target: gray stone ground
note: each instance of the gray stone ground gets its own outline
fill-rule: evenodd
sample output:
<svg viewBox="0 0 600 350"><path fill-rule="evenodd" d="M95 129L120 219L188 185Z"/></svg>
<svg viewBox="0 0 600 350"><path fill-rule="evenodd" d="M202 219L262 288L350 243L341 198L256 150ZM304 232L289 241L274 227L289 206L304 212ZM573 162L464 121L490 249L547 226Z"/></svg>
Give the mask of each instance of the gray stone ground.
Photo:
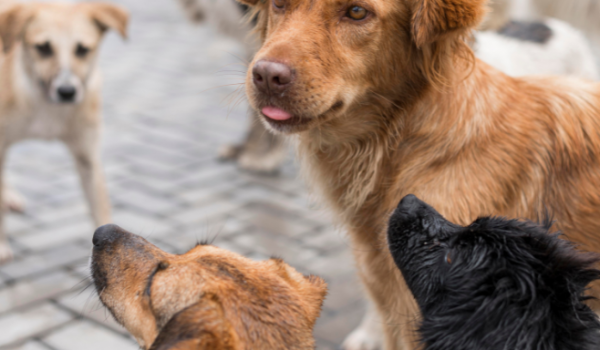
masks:
<svg viewBox="0 0 600 350"><path fill-rule="evenodd" d="M184 252L201 239L219 234L215 244L260 260L276 254L303 272L321 275L329 282L330 292L315 331L319 349L334 349L358 322L363 310L360 285L356 277L347 238L329 225L329 220L312 205L292 160L279 177L260 177L239 172L234 165L216 161L215 155L220 144L241 139L246 123L242 85L231 85L243 82L242 50L209 28L189 26L174 0L117 0L133 12L130 39L124 43L114 33L108 36L102 50L101 64L105 80L105 132L103 153L106 173L114 209L114 221L125 228L143 235L167 251ZM94 230L71 159L61 144L32 141L17 145L11 150L8 163L8 179L27 198L28 204L25 215L7 214L7 230L16 254L15 262L0 267L0 349L23 350L115 350L138 349L136 345L104 310L91 289L81 291L89 282L87 264Z"/></svg>

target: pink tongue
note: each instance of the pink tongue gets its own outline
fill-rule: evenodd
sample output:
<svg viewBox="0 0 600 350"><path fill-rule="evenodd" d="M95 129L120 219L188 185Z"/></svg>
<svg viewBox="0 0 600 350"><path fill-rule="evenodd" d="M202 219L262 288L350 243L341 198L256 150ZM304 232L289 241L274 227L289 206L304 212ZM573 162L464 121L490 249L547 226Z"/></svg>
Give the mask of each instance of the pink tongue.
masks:
<svg viewBox="0 0 600 350"><path fill-rule="evenodd" d="M275 120L284 121L282 120L287 120L292 118L292 115L285 111L281 109L276 107L269 106L262 109L262 113L269 118Z"/></svg>

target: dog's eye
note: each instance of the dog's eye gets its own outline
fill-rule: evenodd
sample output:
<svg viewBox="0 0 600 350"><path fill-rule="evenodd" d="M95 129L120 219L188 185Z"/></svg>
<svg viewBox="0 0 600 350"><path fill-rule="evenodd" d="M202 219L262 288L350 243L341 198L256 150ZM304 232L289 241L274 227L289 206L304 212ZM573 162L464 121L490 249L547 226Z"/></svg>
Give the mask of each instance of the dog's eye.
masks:
<svg viewBox="0 0 600 350"><path fill-rule="evenodd" d="M75 51L76 56L83 58L89 53L90 49L88 47L81 45L83 44L78 44Z"/></svg>
<svg viewBox="0 0 600 350"><path fill-rule="evenodd" d="M273 4L276 8L281 9L285 6L285 0L273 0Z"/></svg>
<svg viewBox="0 0 600 350"><path fill-rule="evenodd" d="M35 49L36 49L40 56L45 57L49 57L53 55L53 50L51 44L48 42L44 42L46 43L35 45Z"/></svg>
<svg viewBox="0 0 600 350"><path fill-rule="evenodd" d="M450 252L447 252L446 257L445 255L445 260L447 264L451 264L452 262L452 260Z"/></svg>
<svg viewBox="0 0 600 350"><path fill-rule="evenodd" d="M350 18L357 21L362 20L366 18L368 14L368 12L365 8L358 6L353 6L348 10L346 15Z"/></svg>

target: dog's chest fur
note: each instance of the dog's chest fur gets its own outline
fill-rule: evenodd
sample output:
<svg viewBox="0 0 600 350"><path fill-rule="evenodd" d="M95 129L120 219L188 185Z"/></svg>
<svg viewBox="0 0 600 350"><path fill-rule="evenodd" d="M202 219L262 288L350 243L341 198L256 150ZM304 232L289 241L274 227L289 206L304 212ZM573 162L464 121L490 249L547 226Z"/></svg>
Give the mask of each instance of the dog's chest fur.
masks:
<svg viewBox="0 0 600 350"><path fill-rule="evenodd" d="M41 139L50 140L62 138L66 136L73 121L78 113L78 106L72 105L65 105L55 104L42 100L42 98L33 98L30 96L24 96L26 100L11 108L0 112L0 118L3 120L1 133L3 138L2 143L6 145L26 139Z"/></svg>

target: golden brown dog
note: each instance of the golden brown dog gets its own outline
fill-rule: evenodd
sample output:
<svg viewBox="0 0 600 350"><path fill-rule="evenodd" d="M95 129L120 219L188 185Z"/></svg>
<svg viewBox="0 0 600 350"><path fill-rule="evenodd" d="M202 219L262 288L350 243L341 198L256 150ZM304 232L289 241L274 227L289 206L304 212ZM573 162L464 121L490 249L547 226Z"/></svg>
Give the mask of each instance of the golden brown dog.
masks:
<svg viewBox="0 0 600 350"><path fill-rule="evenodd" d="M12 144L29 138L58 139L66 144L74 157L95 223L99 225L110 222L110 206L105 187L100 159L99 141L101 128L101 80L96 64L99 45L104 34L109 28L117 30L125 38L128 19L128 13L119 7L105 3L58 4L46 3L11 3L7 1L0 4L0 63L0 183L2 183L2 165L7 151ZM2 227L2 216L0 212L0 263L10 259L12 255ZM0 185L0 197L7 201L6 193L2 193Z"/></svg>
<svg viewBox="0 0 600 350"><path fill-rule="evenodd" d="M201 244L183 255L174 255L166 253L145 240L114 225L105 225L95 232L93 240L94 246L91 264L92 274L96 288L101 300L117 320L136 338L143 349L162 350L194 350L198 349L231 350L260 350L314 349L313 326L320 313L322 303L326 293L326 284L322 279L312 276L305 277L279 259L257 262L213 246Z"/></svg>
<svg viewBox="0 0 600 350"><path fill-rule="evenodd" d="M414 349L417 345L414 333L419 310L385 247L386 222L399 199L411 192L430 203L450 220L465 225L479 216L496 215L537 219L548 210L569 238L594 251L600 250L600 86L581 80L557 77L520 79L509 77L475 59L466 42L471 30L479 24L486 12L484 0L242 0L259 12L258 29L264 41L252 64L246 83L250 102L270 128L279 133L296 134L304 170L350 233L361 277L383 320L371 321L370 326L383 325L386 349ZM364 349L377 346L376 339L363 329L345 343L347 349Z"/></svg>

